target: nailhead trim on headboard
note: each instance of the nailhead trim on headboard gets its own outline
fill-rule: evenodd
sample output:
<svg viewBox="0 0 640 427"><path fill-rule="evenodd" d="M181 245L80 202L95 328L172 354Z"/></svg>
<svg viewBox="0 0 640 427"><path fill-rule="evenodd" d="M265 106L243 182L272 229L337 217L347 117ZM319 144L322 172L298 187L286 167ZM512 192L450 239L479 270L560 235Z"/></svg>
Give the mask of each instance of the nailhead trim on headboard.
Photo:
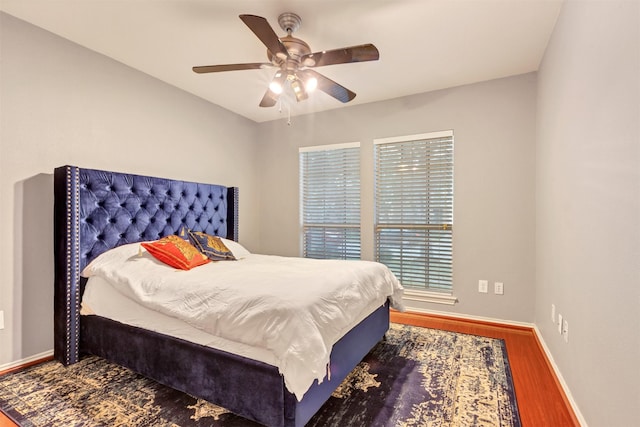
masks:
<svg viewBox="0 0 640 427"><path fill-rule="evenodd" d="M238 241L239 237L239 231L238 227L239 221L239 205L238 207L239 199L239 188L235 187L230 189L232 192L232 196L233 204L232 202L233 209L231 213L232 214L233 222L231 225L233 231L233 235L232 240Z"/></svg>
<svg viewBox="0 0 640 427"><path fill-rule="evenodd" d="M66 304L66 326L67 332L65 335L66 347L66 351L65 355L66 365L70 364L71 344L69 331L71 327L71 289L72 283L71 278L72 272L71 263L73 259L71 252L72 245L71 244L71 233L66 232L67 248L67 259L65 276L66 278L65 298ZM67 169L67 226L70 230L72 221L72 194L71 175L70 166Z"/></svg>
<svg viewBox="0 0 640 427"><path fill-rule="evenodd" d="M77 362L78 358L79 328L78 322L80 297L79 289L79 235L77 231L79 227L79 171L77 167L66 166L63 171L66 184L66 195L64 203L66 221L66 228L56 235L56 238L65 238L64 250L66 254L65 261L65 270L63 275L65 283L64 296L65 327L63 335L65 352L59 356L64 358L65 366ZM57 330L60 325L55 325Z"/></svg>
<svg viewBox="0 0 640 427"><path fill-rule="evenodd" d="M74 294L72 305L72 310L74 319L79 319L80 311L80 288L79 284L80 264L80 236L77 231L74 235L73 253L74 265L72 274L73 280L73 285L71 290ZM79 230L80 207L79 180L79 168L74 168L74 206L75 210L74 214L74 230ZM74 339L70 346L75 350L68 356L70 363L74 363L78 361L79 354L77 350L79 346L80 328L79 321L73 327Z"/></svg>

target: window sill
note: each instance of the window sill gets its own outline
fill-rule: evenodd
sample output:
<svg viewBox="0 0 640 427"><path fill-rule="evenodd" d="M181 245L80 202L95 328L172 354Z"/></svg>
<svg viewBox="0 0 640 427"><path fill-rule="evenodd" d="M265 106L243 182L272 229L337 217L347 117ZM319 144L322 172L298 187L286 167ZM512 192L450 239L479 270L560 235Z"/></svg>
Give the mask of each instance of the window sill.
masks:
<svg viewBox="0 0 640 427"><path fill-rule="evenodd" d="M413 289L409 289L405 288L403 298L404 300L424 302L442 304L449 305L453 305L457 302L457 298L452 295L439 293L435 292L421 291Z"/></svg>

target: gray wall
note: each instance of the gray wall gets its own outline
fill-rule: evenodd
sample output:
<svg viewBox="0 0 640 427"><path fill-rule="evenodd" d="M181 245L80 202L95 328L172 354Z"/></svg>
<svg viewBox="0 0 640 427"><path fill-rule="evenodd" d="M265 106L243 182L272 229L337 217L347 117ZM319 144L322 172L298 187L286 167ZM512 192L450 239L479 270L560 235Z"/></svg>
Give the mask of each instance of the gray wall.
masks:
<svg viewBox="0 0 640 427"><path fill-rule="evenodd" d="M360 141L362 149L362 253L364 259L373 259L373 139L454 129L455 182L454 225L454 293L460 302L454 306L411 301L406 303L411 309L445 311L468 315L533 323L535 295L534 282L535 195L534 186L536 87L536 74L527 74L519 76L381 102L293 118L289 127L284 120L260 124L260 156L266 163L261 174L261 247L264 252L295 256L300 255L298 173L298 147ZM481 294L477 292L479 279L504 282L505 295Z"/></svg>
<svg viewBox="0 0 640 427"><path fill-rule="evenodd" d="M53 287L52 223L53 201L53 168L67 164L84 167L239 186L242 195L240 240L250 248L258 248L257 194L258 160L255 153L256 124L132 69L0 12L0 73L0 234L3 238L0 247L0 308L5 314L5 329L0 331L0 365L52 349Z"/></svg>
<svg viewBox="0 0 640 427"><path fill-rule="evenodd" d="M640 221L640 3L636 1L586 2L567 1L564 5L539 72L536 165L537 210L536 257L536 324L590 427L639 425L638 407L640 400ZM551 321L551 303L569 321L569 341L565 344Z"/></svg>

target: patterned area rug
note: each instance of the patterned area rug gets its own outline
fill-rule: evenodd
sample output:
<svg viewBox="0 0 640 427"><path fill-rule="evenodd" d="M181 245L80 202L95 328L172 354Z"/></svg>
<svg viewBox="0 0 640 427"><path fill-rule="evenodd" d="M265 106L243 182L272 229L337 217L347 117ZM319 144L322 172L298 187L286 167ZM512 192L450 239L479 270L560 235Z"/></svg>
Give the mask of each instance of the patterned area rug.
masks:
<svg viewBox="0 0 640 427"><path fill-rule="evenodd" d="M343 382L328 401L306 426L313 427L338 426L342 427L493 426L521 427L504 341L496 339L396 324L392 324L385 341L378 344ZM230 413L223 408L174 390L96 357L88 357L67 368L54 361L45 363L0 377L0 409L23 426L178 426L253 427L257 424Z"/></svg>

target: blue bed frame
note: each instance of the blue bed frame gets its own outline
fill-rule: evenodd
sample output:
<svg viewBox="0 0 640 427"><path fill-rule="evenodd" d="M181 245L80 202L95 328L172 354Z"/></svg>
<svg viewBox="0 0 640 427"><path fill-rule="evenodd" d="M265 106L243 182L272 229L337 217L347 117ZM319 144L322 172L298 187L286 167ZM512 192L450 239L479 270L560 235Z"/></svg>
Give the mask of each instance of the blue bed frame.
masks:
<svg viewBox="0 0 640 427"><path fill-rule="evenodd" d="M80 304L85 283L79 272L94 258L108 249L124 244L152 240L175 233L181 226L234 240L238 239L238 188L63 166L54 170L54 194L55 287L54 298L54 357L66 366L77 362L82 354L93 354L122 365L166 385L221 406L239 415L268 426L281 427L303 427L324 403L339 384L384 335L390 324L388 303L373 312L335 344L331 356L331 377L320 384L315 382L300 402L286 388L278 368L258 361L147 330L127 325L98 316L80 316Z"/></svg>

